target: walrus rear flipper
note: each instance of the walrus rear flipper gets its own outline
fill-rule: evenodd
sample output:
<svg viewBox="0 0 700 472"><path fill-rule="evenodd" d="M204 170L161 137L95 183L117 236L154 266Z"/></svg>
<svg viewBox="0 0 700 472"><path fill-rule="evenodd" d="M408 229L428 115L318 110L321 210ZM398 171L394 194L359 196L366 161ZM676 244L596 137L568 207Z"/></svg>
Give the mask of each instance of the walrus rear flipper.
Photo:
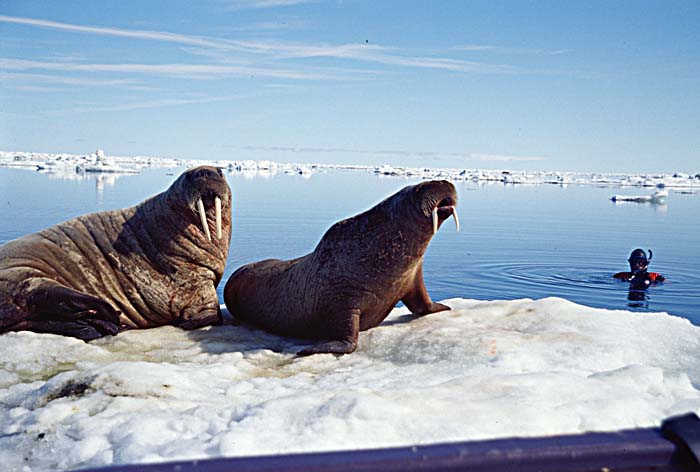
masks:
<svg viewBox="0 0 700 472"><path fill-rule="evenodd" d="M310 347L298 352L297 356L305 356L324 353L337 354L348 354L354 352L357 346L357 342L360 329L360 309L349 309L349 310L337 313L330 318L328 325L337 333L329 333L330 335L337 334L337 338L333 340L321 343Z"/></svg>
<svg viewBox="0 0 700 472"><path fill-rule="evenodd" d="M26 330L56 334L75 337L87 341L107 335L116 335L119 330L119 312L113 308L111 304L101 299L64 286L52 281L47 281L30 291L26 298L29 318L15 325L11 330Z"/></svg>

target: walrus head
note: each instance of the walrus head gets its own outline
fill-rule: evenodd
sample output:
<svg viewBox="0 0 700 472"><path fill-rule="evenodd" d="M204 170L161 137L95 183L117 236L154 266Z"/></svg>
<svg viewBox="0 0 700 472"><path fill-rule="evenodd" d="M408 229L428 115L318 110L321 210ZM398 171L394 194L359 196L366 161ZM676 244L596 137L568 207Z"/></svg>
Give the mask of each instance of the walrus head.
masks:
<svg viewBox="0 0 700 472"><path fill-rule="evenodd" d="M457 198L457 193L453 184L445 180L434 180L420 183L416 185L407 187L399 193L406 192L406 196L413 201L412 209L421 226L432 229L431 234L435 234L442 223L452 215L455 221L457 231L459 231L459 221L456 210Z"/></svg>
<svg viewBox="0 0 700 472"><path fill-rule="evenodd" d="M175 204L183 207L187 210L191 211L209 241L212 241L212 233L208 223L211 219L214 223L214 236L217 240L222 238L222 211L226 211L226 214L230 214L231 192L221 169L210 166L200 166L186 171L173 183L170 190L174 194L179 196Z"/></svg>

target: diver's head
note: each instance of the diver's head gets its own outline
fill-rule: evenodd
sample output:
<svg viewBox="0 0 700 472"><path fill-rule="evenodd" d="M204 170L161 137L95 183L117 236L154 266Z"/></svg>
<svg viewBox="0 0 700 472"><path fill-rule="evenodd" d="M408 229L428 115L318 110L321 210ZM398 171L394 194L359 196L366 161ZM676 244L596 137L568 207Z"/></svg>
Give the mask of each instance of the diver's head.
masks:
<svg viewBox="0 0 700 472"><path fill-rule="evenodd" d="M638 249L633 250L628 259L630 266L630 270L634 276L635 275L646 272L649 263L652 257L652 252L650 249L648 258L646 252L642 249L638 248Z"/></svg>

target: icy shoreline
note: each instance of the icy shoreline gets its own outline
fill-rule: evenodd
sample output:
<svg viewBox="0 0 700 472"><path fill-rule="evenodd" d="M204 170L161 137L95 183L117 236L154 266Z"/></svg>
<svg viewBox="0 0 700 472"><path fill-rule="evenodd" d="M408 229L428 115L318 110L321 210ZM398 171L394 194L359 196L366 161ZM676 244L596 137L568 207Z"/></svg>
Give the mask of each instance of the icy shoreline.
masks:
<svg viewBox="0 0 700 472"><path fill-rule="evenodd" d="M700 412L700 367L696 361L700 346L700 329L684 319L661 313L644 314L584 307L555 297L541 300L485 301L454 299L443 301L454 310L413 320L397 308L381 326L361 334L357 353L337 358L328 354L297 359L293 353L309 343L273 336L246 326L231 324L188 332L169 327L125 333L89 344L68 338L24 332L0 335L0 461L7 470L43 470L199 458L382 447L516 436L534 436L657 426L665 417L690 411Z"/></svg>
<svg viewBox="0 0 700 472"><path fill-rule="evenodd" d="M487 170L479 169L451 168L415 168L384 165L376 166L341 164L280 163L267 160L201 160L140 156L128 157L110 156L109 160L113 165L113 170L105 167L101 172L136 173L147 168L163 168L192 167L206 164L216 166L249 175L273 175L277 173L296 174L307 177L318 172L337 170L354 170L374 173L380 176L431 179L446 179L456 181L489 182L502 182L508 184L596 185L601 186L644 187L687 189L700 189L700 174L691 175L677 172L670 174L619 174L540 171ZM99 167L94 165L89 156L79 155L0 151L0 166L13 167L50 172L73 172L82 165L82 171L100 172Z"/></svg>

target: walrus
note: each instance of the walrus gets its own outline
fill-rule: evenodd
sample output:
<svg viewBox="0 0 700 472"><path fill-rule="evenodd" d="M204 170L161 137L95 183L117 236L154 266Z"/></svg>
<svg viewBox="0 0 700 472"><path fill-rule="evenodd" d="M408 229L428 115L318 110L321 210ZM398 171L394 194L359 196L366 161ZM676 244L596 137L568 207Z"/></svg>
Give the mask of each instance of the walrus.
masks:
<svg viewBox="0 0 700 472"><path fill-rule="evenodd" d="M69 336L88 341L127 329L175 325L187 330L219 322L221 317L216 287L222 278L231 235L231 191L220 168L203 166L187 170L165 191L129 208L84 215L0 245L0 333L25 330Z"/></svg>
<svg viewBox="0 0 700 472"><path fill-rule="evenodd" d="M404 188L367 211L336 223L325 233L313 252L293 260L270 259L246 265L236 270L225 284L224 299L227 308L233 316L283 336L324 340L322 342L299 352L302 356L320 353L347 354L356 349L359 332L376 326L383 321L398 302L402 301L414 315L424 315L450 309L445 305L432 302L423 282L423 256L432 237L444 221L452 215L459 231L459 222L456 211L457 196L455 188L449 181L426 181Z"/></svg>

